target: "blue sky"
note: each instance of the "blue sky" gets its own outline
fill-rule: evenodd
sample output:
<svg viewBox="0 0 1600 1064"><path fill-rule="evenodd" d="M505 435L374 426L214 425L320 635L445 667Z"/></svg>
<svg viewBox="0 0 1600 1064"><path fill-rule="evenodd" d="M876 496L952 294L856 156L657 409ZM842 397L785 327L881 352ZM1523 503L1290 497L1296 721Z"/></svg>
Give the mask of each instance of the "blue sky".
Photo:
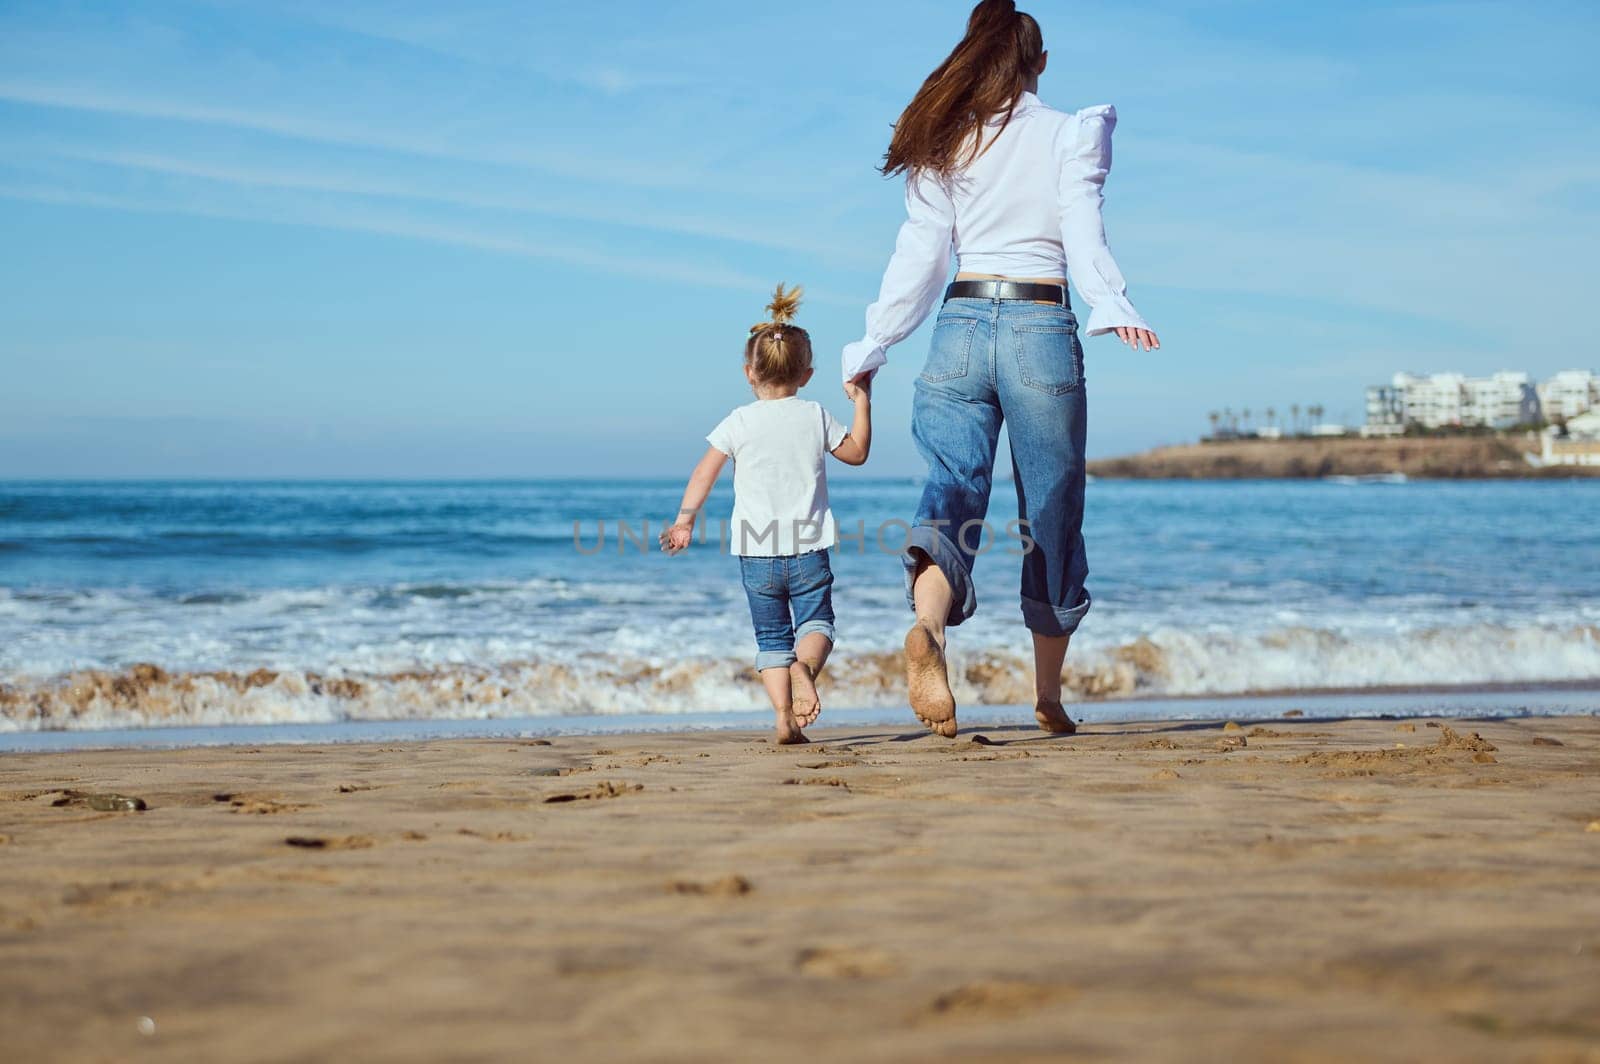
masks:
<svg viewBox="0 0 1600 1064"><path fill-rule="evenodd" d="M628 3L186 2L95 4L10 0L0 7L0 475L515 476L683 473L702 449L704 432L747 395L739 369L739 344L776 281L805 282L820 374L807 393L846 414L835 380L839 346L858 335L901 216L899 185L874 173L896 114L961 33L966 2ZM1164 338L1161 352L1133 355L1110 339L1087 341L1092 455L1193 438L1212 408L1324 403L1331 418L1359 418L1362 386L1400 369L1547 372L1599 363L1589 320L1600 240L1600 7L1576 3L1224 3L1033 4L1053 57L1040 96L1062 109L1114 101L1121 115L1107 211L1109 232L1136 301ZM907 412L927 330L895 350L877 392L877 447L866 474L915 472Z"/></svg>

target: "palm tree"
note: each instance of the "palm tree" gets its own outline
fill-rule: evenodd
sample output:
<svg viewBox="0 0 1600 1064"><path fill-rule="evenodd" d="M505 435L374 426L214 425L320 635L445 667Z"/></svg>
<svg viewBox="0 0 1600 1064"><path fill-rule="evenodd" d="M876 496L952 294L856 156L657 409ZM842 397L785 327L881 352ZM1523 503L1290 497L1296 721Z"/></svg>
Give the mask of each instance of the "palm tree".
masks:
<svg viewBox="0 0 1600 1064"><path fill-rule="evenodd" d="M1213 410L1207 415L1211 426L1211 434L1213 438L1216 436L1218 426L1221 416L1219 412Z"/></svg>
<svg viewBox="0 0 1600 1064"><path fill-rule="evenodd" d="M1242 412L1242 417L1245 432L1249 433L1249 424L1251 416L1251 412L1249 408L1244 408Z"/></svg>
<svg viewBox="0 0 1600 1064"><path fill-rule="evenodd" d="M1275 422L1276 412L1274 408L1270 406L1265 409L1265 416L1268 428L1272 428Z"/></svg>
<svg viewBox="0 0 1600 1064"><path fill-rule="evenodd" d="M1298 434L1299 430L1300 404L1296 403L1290 406L1292 420L1291 427L1291 434Z"/></svg>

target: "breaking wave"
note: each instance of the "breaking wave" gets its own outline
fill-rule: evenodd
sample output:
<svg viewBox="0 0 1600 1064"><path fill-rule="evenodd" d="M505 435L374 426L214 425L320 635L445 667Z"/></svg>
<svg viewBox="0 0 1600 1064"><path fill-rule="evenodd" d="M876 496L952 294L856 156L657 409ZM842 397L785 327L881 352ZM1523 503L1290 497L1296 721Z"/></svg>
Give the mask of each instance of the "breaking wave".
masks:
<svg viewBox="0 0 1600 1064"><path fill-rule="evenodd" d="M372 673L263 668L252 671L173 671L149 662L118 670L83 669L49 676L16 674L0 680L0 731L67 730L157 726L343 722L362 720L489 719L586 715L699 713L764 708L765 698L747 659L703 655L665 663L655 658L595 654L484 665L454 664ZM1299 626L1239 637L1167 628L1117 645L1075 647L1064 683L1074 700L1425 686L1468 687L1515 683L1600 682L1600 626L1481 626L1356 635ZM1008 648L961 646L958 632L951 651L952 680L958 700L967 705L1021 705L1032 701L1031 658ZM886 651L840 652L830 662L822 683L826 702L837 707L872 708L903 705L901 655Z"/></svg>

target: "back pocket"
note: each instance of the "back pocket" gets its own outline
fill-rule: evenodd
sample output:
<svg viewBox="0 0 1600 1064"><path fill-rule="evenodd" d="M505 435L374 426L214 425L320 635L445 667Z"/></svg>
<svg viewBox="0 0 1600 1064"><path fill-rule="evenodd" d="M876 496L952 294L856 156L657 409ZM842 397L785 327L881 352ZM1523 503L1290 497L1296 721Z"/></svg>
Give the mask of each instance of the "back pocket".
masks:
<svg viewBox="0 0 1600 1064"><path fill-rule="evenodd" d="M1079 388L1083 382L1082 350L1076 336L1076 327L1071 325L1031 325L1015 324L1012 329L1020 379L1026 386L1050 395L1061 395Z"/></svg>
<svg viewBox="0 0 1600 1064"><path fill-rule="evenodd" d="M791 564L788 590L793 594L804 594L832 584L833 578L827 550L816 550L797 556Z"/></svg>
<svg viewBox="0 0 1600 1064"><path fill-rule="evenodd" d="M930 352L921 376L922 381L934 383L965 377L968 372L972 345L978 319L953 317L941 318L936 322Z"/></svg>

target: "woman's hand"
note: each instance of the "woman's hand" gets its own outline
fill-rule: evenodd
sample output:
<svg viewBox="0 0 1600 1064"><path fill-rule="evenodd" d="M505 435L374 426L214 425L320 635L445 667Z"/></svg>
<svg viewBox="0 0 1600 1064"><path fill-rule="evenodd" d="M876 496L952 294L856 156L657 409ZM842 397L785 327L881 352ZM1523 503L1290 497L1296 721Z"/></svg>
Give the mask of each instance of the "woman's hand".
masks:
<svg viewBox="0 0 1600 1064"><path fill-rule="evenodd" d="M1142 349L1148 351L1158 349L1160 345L1156 334L1150 330L1130 327L1116 327L1114 331L1125 344L1130 345L1136 350Z"/></svg>
<svg viewBox="0 0 1600 1064"><path fill-rule="evenodd" d="M844 394L854 403L864 398L870 401L872 378L870 374L862 374L843 383Z"/></svg>
<svg viewBox="0 0 1600 1064"><path fill-rule="evenodd" d="M669 555L675 555L689 546L692 540L693 528L692 524L676 524L663 530L659 537L661 549Z"/></svg>

